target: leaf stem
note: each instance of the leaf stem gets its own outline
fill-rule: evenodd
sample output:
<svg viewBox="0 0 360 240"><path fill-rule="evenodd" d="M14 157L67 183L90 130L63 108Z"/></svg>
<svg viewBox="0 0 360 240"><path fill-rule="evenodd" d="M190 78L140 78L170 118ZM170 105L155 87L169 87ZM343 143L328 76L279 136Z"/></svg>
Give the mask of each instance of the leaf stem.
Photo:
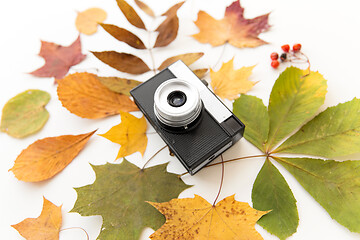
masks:
<svg viewBox="0 0 360 240"><path fill-rule="evenodd" d="M144 165L141 170L144 170L145 166L159 153L168 146L166 145L164 146L155 153L154 155L150 157Z"/></svg>
<svg viewBox="0 0 360 240"><path fill-rule="evenodd" d="M227 43L225 43L225 45L224 43L220 54L217 60L217 61L212 68L213 69L217 67L217 66L220 62L220 61L223 57L224 56ZM210 72L209 70L204 76L203 78L207 77Z"/></svg>
<svg viewBox="0 0 360 240"><path fill-rule="evenodd" d="M86 234L87 240L89 240L89 236L86 230L80 227L68 227L70 228L65 228L60 230L60 232L63 231L75 229L80 229L81 230Z"/></svg>
<svg viewBox="0 0 360 240"><path fill-rule="evenodd" d="M222 154L220 155L221 159L222 169L222 173L220 185L218 193L214 201L213 206L215 206L219 196L222 189L224 176L224 162Z"/></svg>

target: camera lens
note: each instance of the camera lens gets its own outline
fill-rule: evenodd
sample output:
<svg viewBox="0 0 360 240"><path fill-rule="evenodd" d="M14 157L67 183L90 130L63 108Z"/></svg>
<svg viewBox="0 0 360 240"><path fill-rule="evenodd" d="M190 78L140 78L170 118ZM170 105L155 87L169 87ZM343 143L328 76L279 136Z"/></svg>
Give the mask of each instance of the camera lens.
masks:
<svg viewBox="0 0 360 240"><path fill-rule="evenodd" d="M162 83L156 90L154 96L154 112L158 120L163 124L167 126L174 127L185 127L192 123L200 116L202 108L202 102L200 98L200 95L196 87L189 82L185 80L174 78L175 79L170 79Z"/></svg>
<svg viewBox="0 0 360 240"><path fill-rule="evenodd" d="M184 93L180 91L173 91L168 95L167 100L170 105L174 107L179 107L185 104L185 103L187 99L185 93Z"/></svg>

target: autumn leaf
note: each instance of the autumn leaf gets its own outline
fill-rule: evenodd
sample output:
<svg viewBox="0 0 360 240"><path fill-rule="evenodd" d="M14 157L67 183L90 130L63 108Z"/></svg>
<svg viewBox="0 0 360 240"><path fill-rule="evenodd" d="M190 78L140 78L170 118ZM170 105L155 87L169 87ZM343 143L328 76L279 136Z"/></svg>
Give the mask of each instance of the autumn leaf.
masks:
<svg viewBox="0 0 360 240"><path fill-rule="evenodd" d="M134 74L141 74L149 71L150 69L143 61L143 60L131 54L125 53L119 53L115 51L106 51L102 52L92 52L94 55L96 57L103 62L108 65L118 70L119 71Z"/></svg>
<svg viewBox="0 0 360 240"><path fill-rule="evenodd" d="M17 179L26 182L39 182L51 178L63 170L79 153L84 147L90 138L95 132L95 131L89 133L77 135L64 135L62 136L45 138L37 141L30 145L24 150L20 154L17 158L13 167L8 171L12 171Z"/></svg>
<svg viewBox="0 0 360 240"><path fill-rule="evenodd" d="M233 100L238 97L239 94L243 93L247 93L257 82L253 82L248 79L252 73L252 69L256 66L244 67L237 70L233 70L233 58L229 62L225 63L221 66L220 70L216 72L211 69L210 70L211 86L215 94L221 98L225 99Z"/></svg>
<svg viewBox="0 0 360 240"><path fill-rule="evenodd" d="M200 68L202 69L198 69L192 70L196 76L200 79L204 77L208 71L210 69L206 68Z"/></svg>
<svg viewBox="0 0 360 240"><path fill-rule="evenodd" d="M93 34L97 31L97 27L99 23L101 23L106 19L107 15L105 11L99 8L91 8L81 12L79 12L76 19L75 24L78 31L84 34L89 35Z"/></svg>
<svg viewBox="0 0 360 240"><path fill-rule="evenodd" d="M275 153L292 153L328 157L343 156L360 151L359 144L359 135L360 119L358 115L360 107L360 100L356 99L327 109L310 120L324 102L326 91L326 81L321 74L302 70L291 66L285 70L276 81L271 92L268 110L264 105L261 100L253 96L243 95L233 103L234 113L246 124L245 138L256 146L268 156L262 169L259 173L253 187L252 198L255 207L262 210L274 209L271 213L263 217L258 223L270 232L283 240L295 233L298 223L298 215L294 197L285 180L269 159L272 159L283 165L299 182L325 209L334 219L352 231L360 232L360 212L356 210L360 193L359 168L360 161L349 161L339 162L332 160L325 160L306 158L292 158L278 157ZM292 136L285 140L283 139L292 134ZM281 145L277 147L278 143L284 141Z"/></svg>
<svg viewBox="0 0 360 240"><path fill-rule="evenodd" d="M127 43L128 45L137 49L146 49L145 45L139 37L127 30L110 24L100 24L103 28L106 31L112 36L119 41Z"/></svg>
<svg viewBox="0 0 360 240"><path fill-rule="evenodd" d="M43 202L43 208L41 213L38 218L28 218L17 224L11 226L19 232L21 236L22 236L28 240L59 240L59 234L62 223L61 205L60 208L49 201L43 197L44 204Z"/></svg>
<svg viewBox="0 0 360 240"><path fill-rule="evenodd" d="M74 207L71 211L80 213L83 216L101 215L103 219L103 225L98 239L139 239L140 234L146 226L157 230L165 221L164 217L155 209L144 201L152 201L159 202L168 201L176 197L184 190L189 187L175 174L166 172L167 164L163 164L148 168L141 169L130 163L125 158L121 164L109 164L92 167L96 174L96 180L93 184L78 188L76 190L78 197Z"/></svg>
<svg viewBox="0 0 360 240"><path fill-rule="evenodd" d="M234 199L234 195L225 198L214 206L196 194L194 198L174 199L169 202L160 203L148 202L162 213L166 218L166 222L163 226L150 236L151 239L224 239L253 239L251 240L263 239L259 233L255 230L255 225L259 218L266 214L268 211L259 211L250 207L248 203L239 202Z"/></svg>
<svg viewBox="0 0 360 240"><path fill-rule="evenodd" d="M204 55L204 53L200 52L196 52L198 53L189 53L177 55L173 57L171 57L167 59L159 66L158 70L160 70L160 71L164 69L173 63L179 60L181 60L188 66L195 62L196 61Z"/></svg>
<svg viewBox="0 0 360 240"><path fill-rule="evenodd" d="M147 5L143 2L139 0L135 0L136 5L147 14L152 17L155 17L155 15L152 9Z"/></svg>
<svg viewBox="0 0 360 240"><path fill-rule="evenodd" d="M137 118L130 114L125 112L121 112L121 123L113 127L107 132L104 134L98 134L103 137L104 137L113 142L121 145L121 147L116 158L116 159L124 157L132 154L136 152L140 152L143 156L146 149L148 139L146 135L147 124L144 116L141 118Z"/></svg>
<svg viewBox="0 0 360 240"><path fill-rule="evenodd" d="M158 27L155 31L159 32L154 47L163 47L168 45L173 41L174 41L177 36L179 25L179 20L177 16L177 12L179 8L183 5L184 2L180 2L171 7L168 11L167 11L161 16L166 16L166 18Z"/></svg>
<svg viewBox="0 0 360 240"><path fill-rule="evenodd" d="M117 114L121 111L137 111L138 109L134 103L128 96L116 93L110 90L101 83L96 75L84 72L85 73L77 73L66 76L65 78L59 81L59 85L57 91L59 99L64 107L68 109L72 113L85 118L95 119Z"/></svg>
<svg viewBox="0 0 360 240"><path fill-rule="evenodd" d="M244 18L244 8L241 7L239 0L237 0L230 5L226 9L224 18L220 20L216 20L204 11L200 11L198 14L198 18L195 22L200 31L200 32L192 36L201 43L209 43L213 46L218 46L228 42L232 45L239 48L250 47L256 47L265 44L266 42L258 38L259 33L269 30L268 18L269 14L267 14L251 19Z"/></svg>
<svg viewBox="0 0 360 240"><path fill-rule="evenodd" d="M40 130L44 126L47 121L49 117L49 112L44 108L50 99L50 95L46 92L39 90L27 90L12 98L6 103L2 111L0 130L8 134L13 137L22 138L32 134Z"/></svg>
<svg viewBox="0 0 360 240"><path fill-rule="evenodd" d="M55 77L55 79L60 79L64 77L68 72L71 67L83 61L86 56L81 53L81 48L80 35L70 46L66 47L53 43L41 41L41 49L39 55L44 58L45 62L44 66L30 73L35 76L42 77Z"/></svg>
<svg viewBox="0 0 360 240"><path fill-rule="evenodd" d="M252 199L254 204L254 208L261 210L272 210L271 212L261 218L257 223L273 234L277 236L281 239L285 239L296 232L299 222L299 218L295 198L289 186L284 178L275 166L271 163L270 159L267 158L254 183L252 193Z"/></svg>
<svg viewBox="0 0 360 240"><path fill-rule="evenodd" d="M142 29L146 30L146 28L143 22L139 16L133 8L124 0L117 0L117 3L120 9L126 18L132 25Z"/></svg>
<svg viewBox="0 0 360 240"><path fill-rule="evenodd" d="M135 80L122 78L114 77L98 77L99 81L110 90L114 92L130 96L130 90L142 83L140 82Z"/></svg>

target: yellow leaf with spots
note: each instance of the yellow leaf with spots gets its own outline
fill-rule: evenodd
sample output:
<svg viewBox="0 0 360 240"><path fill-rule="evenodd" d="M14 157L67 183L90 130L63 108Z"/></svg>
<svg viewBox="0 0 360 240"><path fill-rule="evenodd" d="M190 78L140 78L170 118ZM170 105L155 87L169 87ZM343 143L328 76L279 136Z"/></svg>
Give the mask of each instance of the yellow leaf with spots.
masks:
<svg viewBox="0 0 360 240"><path fill-rule="evenodd" d="M233 65L233 58L229 62L225 63L221 66L220 70L216 72L211 69L210 70L211 85L213 90L216 95L223 99L227 99L232 100L236 99L240 94L244 94L248 92L257 82L253 82L247 79L251 76L252 71L255 66L245 67L239 68L241 69L234 70Z"/></svg>
<svg viewBox="0 0 360 240"><path fill-rule="evenodd" d="M98 134L103 137L104 137L113 142L121 145L120 149L116 158L116 159L124 157L132 154L136 152L140 152L143 156L146 149L148 138L147 140L146 132L147 126L146 121L144 117L138 118L130 114L125 112L121 112L121 123L113 127L107 132L104 134Z"/></svg>
<svg viewBox="0 0 360 240"><path fill-rule="evenodd" d="M89 35L94 34L97 30L98 24L103 22L106 18L107 17L107 13L103 10L99 8L91 8L79 13L78 14L75 24L78 31L84 34Z"/></svg>
<svg viewBox="0 0 360 240"><path fill-rule="evenodd" d="M44 202L42 212L38 218L28 218L17 224L11 226L19 232L21 236L22 236L28 240L59 240L59 234L62 223L61 205L58 207L43 197Z"/></svg>
<svg viewBox="0 0 360 240"><path fill-rule="evenodd" d="M255 240L259 240L263 239L260 234L256 231L255 226L256 222L269 211L259 211L250 207L248 203L240 202L235 200L233 195L226 198L221 201L214 206L196 194L194 198L174 199L168 202L160 203L148 202L160 211L166 218L166 222L163 226L150 236L151 239L160 239L164 240L171 239L179 239L216 240L220 239Z"/></svg>

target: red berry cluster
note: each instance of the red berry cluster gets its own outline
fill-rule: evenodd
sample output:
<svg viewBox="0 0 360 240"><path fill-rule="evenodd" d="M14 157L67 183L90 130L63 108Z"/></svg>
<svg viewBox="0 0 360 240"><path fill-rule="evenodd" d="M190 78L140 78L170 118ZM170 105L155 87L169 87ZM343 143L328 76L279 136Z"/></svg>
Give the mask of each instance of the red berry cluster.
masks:
<svg viewBox="0 0 360 240"><path fill-rule="evenodd" d="M280 60L283 62L287 60L288 56L288 55L290 52L290 46L287 44L284 45L280 47L283 51L283 52L280 56ZM271 65L273 68L277 68L279 65L280 64L278 60L279 56L278 53L274 52L270 54L271 61L272 59ZM292 53L296 53L300 51L301 49L301 44L297 43L298 44L294 44L292 48Z"/></svg>

